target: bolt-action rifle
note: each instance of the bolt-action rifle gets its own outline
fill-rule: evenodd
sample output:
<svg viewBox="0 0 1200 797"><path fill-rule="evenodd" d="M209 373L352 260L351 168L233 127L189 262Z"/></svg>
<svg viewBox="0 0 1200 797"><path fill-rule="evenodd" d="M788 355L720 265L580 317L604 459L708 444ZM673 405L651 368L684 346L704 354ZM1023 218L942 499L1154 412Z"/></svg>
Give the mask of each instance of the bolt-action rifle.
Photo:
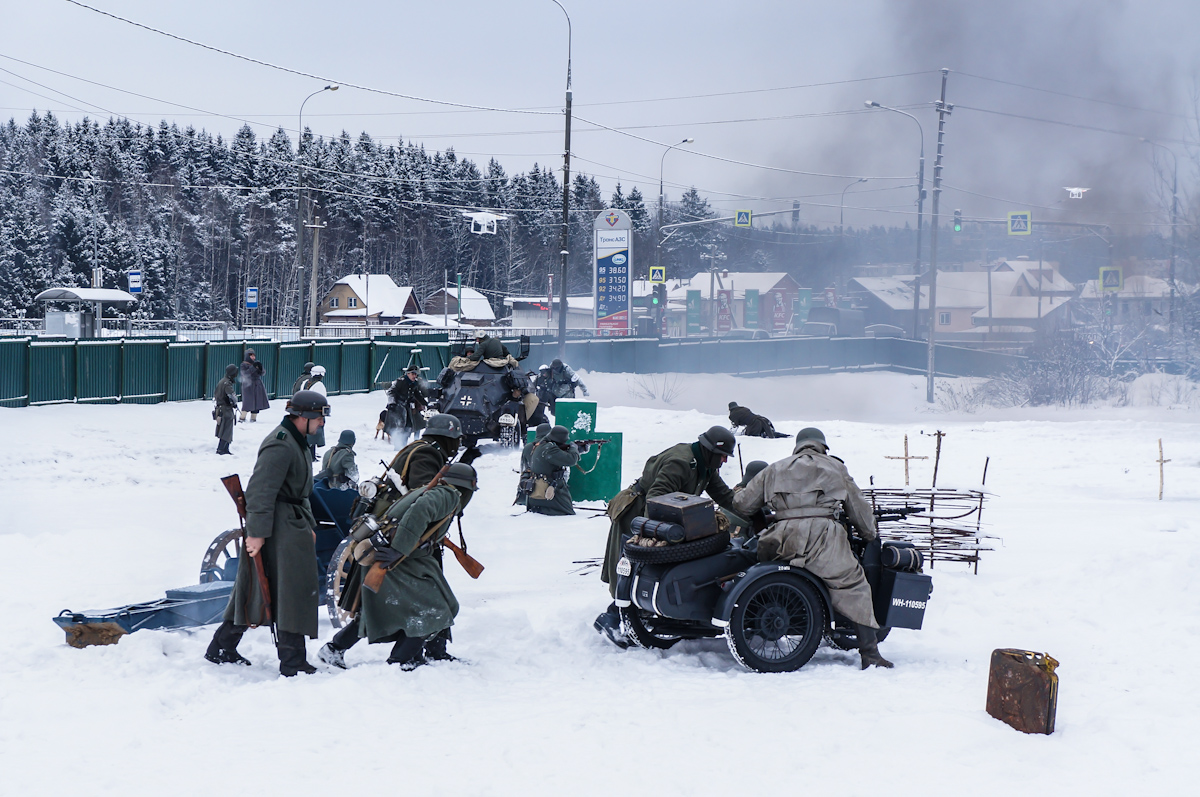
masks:
<svg viewBox="0 0 1200 797"><path fill-rule="evenodd" d="M237 508L242 534L243 551L245 549L246 529L246 501L239 475L234 474L220 479L234 501ZM250 557L254 562L257 579L263 603L263 616L266 622L261 624L269 625L274 630L270 590L261 555L255 555ZM259 624L250 623L250 627L258 627Z"/></svg>
<svg viewBox="0 0 1200 797"><path fill-rule="evenodd" d="M461 547L443 538L442 543L452 551L460 564L472 578L478 578L485 567L467 553L465 543ZM363 581L363 586L373 592L377 592L389 570L397 566L409 557L411 552L396 560L388 567L377 562L372 564ZM449 516L432 524L422 536L416 547L423 545L451 518ZM428 490L441 484L447 471L452 463L447 462L424 488Z"/></svg>

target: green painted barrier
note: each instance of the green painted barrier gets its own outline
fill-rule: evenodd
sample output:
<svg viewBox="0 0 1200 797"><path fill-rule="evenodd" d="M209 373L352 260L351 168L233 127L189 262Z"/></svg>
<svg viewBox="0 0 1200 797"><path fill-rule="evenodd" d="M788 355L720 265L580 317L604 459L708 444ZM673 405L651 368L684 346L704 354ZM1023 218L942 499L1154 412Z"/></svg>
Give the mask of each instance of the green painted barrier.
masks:
<svg viewBox="0 0 1200 797"><path fill-rule="evenodd" d="M597 403L592 401L561 399L555 403L555 424L566 427L570 431L571 439L605 439L607 443L592 447L570 471L570 489L574 502L594 500L609 501L621 490L622 433L605 433L596 431Z"/></svg>
<svg viewBox="0 0 1200 797"><path fill-rule="evenodd" d="M0 407L18 407L28 404L29 356L29 338L0 340Z"/></svg>
<svg viewBox="0 0 1200 797"><path fill-rule="evenodd" d="M163 340L141 340L127 339L122 342L121 353L121 384L120 399L122 403L136 403L147 404L156 403L166 400L167 392L167 342Z"/></svg>
<svg viewBox="0 0 1200 797"><path fill-rule="evenodd" d="M342 344L339 340L335 342L314 342L312 360L315 365L322 366L327 370L323 379L328 395L338 395L341 391L341 364Z"/></svg>
<svg viewBox="0 0 1200 797"><path fill-rule="evenodd" d="M196 400L204 397L206 351L208 346L204 343L169 343L166 348L166 401Z"/></svg>
<svg viewBox="0 0 1200 797"><path fill-rule="evenodd" d="M341 381L340 390L341 394L368 392L371 388L371 376L369 372L371 343L367 341L354 341L342 343L341 372Z"/></svg>
<svg viewBox="0 0 1200 797"><path fill-rule="evenodd" d="M212 398L217 384L225 375L226 366L230 364L237 366L243 361L243 353L244 347L241 341L234 342L207 342L206 351L205 377L203 397ZM235 383L235 391L239 387Z"/></svg>
<svg viewBox="0 0 1200 797"><path fill-rule="evenodd" d="M277 397L288 399L292 394L292 387L295 381L301 374L305 363L312 361L312 343L281 343L278 348L278 363L276 373Z"/></svg>
<svg viewBox="0 0 1200 797"><path fill-rule="evenodd" d="M28 403L32 405L53 403L74 402L76 398L76 346L73 341L58 343L31 342L28 355L29 377Z"/></svg>
<svg viewBox="0 0 1200 797"><path fill-rule="evenodd" d="M119 403L121 391L121 341L78 341L76 349L76 398L77 402L100 403Z"/></svg>

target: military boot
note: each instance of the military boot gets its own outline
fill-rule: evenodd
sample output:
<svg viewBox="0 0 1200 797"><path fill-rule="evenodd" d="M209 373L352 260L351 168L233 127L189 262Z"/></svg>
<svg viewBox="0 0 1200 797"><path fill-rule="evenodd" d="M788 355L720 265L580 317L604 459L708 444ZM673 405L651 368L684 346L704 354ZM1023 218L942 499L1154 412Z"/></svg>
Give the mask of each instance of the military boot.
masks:
<svg viewBox="0 0 1200 797"><path fill-rule="evenodd" d="M859 643L862 670L872 666L890 669L894 667L893 663L885 659L879 652L877 635L876 630L865 625L855 624L856 633Z"/></svg>
<svg viewBox="0 0 1200 797"><path fill-rule="evenodd" d="M219 442L219 444L216 453L220 455L230 455L231 453L229 449L229 442L223 440Z"/></svg>
<svg viewBox="0 0 1200 797"><path fill-rule="evenodd" d="M458 658L448 653L447 649L447 645L451 640L450 628L446 628L432 636L427 638L424 644L424 654L425 658L436 661L458 661Z"/></svg>
<svg viewBox="0 0 1200 797"><path fill-rule="evenodd" d="M403 671L410 671L426 663L423 652L424 638L401 637L394 645L386 661L390 664L398 664Z"/></svg>
<svg viewBox="0 0 1200 797"><path fill-rule="evenodd" d="M251 662L239 654L236 649L246 629L244 626L237 626L229 621L224 621L218 628L205 654L205 659L216 664L235 664L245 666L250 666Z"/></svg>
<svg viewBox="0 0 1200 797"><path fill-rule="evenodd" d="M321 647L318 653L319 660L326 664L342 669L348 669L344 659L344 653L359 642L359 619L356 617L336 633L330 642Z"/></svg>
<svg viewBox="0 0 1200 797"><path fill-rule="evenodd" d="M279 631L277 635L278 640L277 647L280 663L280 674L286 677L293 677L299 673L312 674L317 673L317 668L306 661L305 639L303 634Z"/></svg>
<svg viewBox="0 0 1200 797"><path fill-rule="evenodd" d="M605 636L614 644L622 649L627 649L630 643L624 631L619 611L615 603L611 603L606 612L599 615L594 622L593 626L597 632Z"/></svg>
<svg viewBox="0 0 1200 797"><path fill-rule="evenodd" d="M247 413L246 411L240 411L239 416L238 423L243 423L246 421Z"/></svg>

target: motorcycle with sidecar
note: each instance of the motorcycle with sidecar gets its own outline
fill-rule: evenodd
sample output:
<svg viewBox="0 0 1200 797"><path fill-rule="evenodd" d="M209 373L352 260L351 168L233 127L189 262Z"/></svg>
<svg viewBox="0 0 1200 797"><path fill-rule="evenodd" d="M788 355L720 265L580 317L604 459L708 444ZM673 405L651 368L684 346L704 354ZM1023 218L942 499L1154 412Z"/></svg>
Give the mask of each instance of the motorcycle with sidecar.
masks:
<svg viewBox="0 0 1200 797"><path fill-rule="evenodd" d="M683 639L724 637L732 654L746 668L760 672L790 672L809 662L823 640L842 649L858 648L852 623L834 611L828 588L815 574L782 561L759 562L756 536L730 538L728 531L709 532L716 527L711 500L682 493L647 500L646 517L633 520L633 536L623 542L623 555L617 565L616 601L627 637L638 647L667 649ZM893 628L921 629L933 580L922 572L922 556L911 543L859 539L851 535L851 545L871 588L881 642ZM703 535L694 537L684 529L689 523Z"/></svg>

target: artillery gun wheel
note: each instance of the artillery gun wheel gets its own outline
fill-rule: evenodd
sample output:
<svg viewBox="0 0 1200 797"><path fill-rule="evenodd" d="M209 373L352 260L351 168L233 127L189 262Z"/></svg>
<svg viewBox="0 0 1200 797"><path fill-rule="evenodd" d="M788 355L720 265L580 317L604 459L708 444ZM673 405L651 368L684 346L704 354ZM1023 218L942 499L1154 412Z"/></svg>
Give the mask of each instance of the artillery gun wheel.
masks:
<svg viewBox="0 0 1200 797"><path fill-rule="evenodd" d="M199 579L199 583L205 583L224 580L233 580L233 573L227 571L231 560L235 561L239 559L241 529L230 529L218 535L209 546L202 558Z"/></svg>
<svg viewBox="0 0 1200 797"><path fill-rule="evenodd" d="M346 583L350 576L355 565L352 555L352 547L353 541L348 537L338 545L332 555L326 572L325 602L330 618L331 623L334 628L341 628L353 618L353 614L345 611L339 607L339 601Z"/></svg>
<svg viewBox="0 0 1200 797"><path fill-rule="evenodd" d="M640 609L632 607L620 608L620 614L627 636L639 647L646 649L668 649L675 645L683 637L656 632L653 628L653 616Z"/></svg>
<svg viewBox="0 0 1200 797"><path fill-rule="evenodd" d="M797 670L810 660L820 643L825 625L824 605L815 588L808 582L788 573L776 573L757 580L739 597L726 630L727 643L735 658L749 669L759 672L788 672Z"/></svg>

